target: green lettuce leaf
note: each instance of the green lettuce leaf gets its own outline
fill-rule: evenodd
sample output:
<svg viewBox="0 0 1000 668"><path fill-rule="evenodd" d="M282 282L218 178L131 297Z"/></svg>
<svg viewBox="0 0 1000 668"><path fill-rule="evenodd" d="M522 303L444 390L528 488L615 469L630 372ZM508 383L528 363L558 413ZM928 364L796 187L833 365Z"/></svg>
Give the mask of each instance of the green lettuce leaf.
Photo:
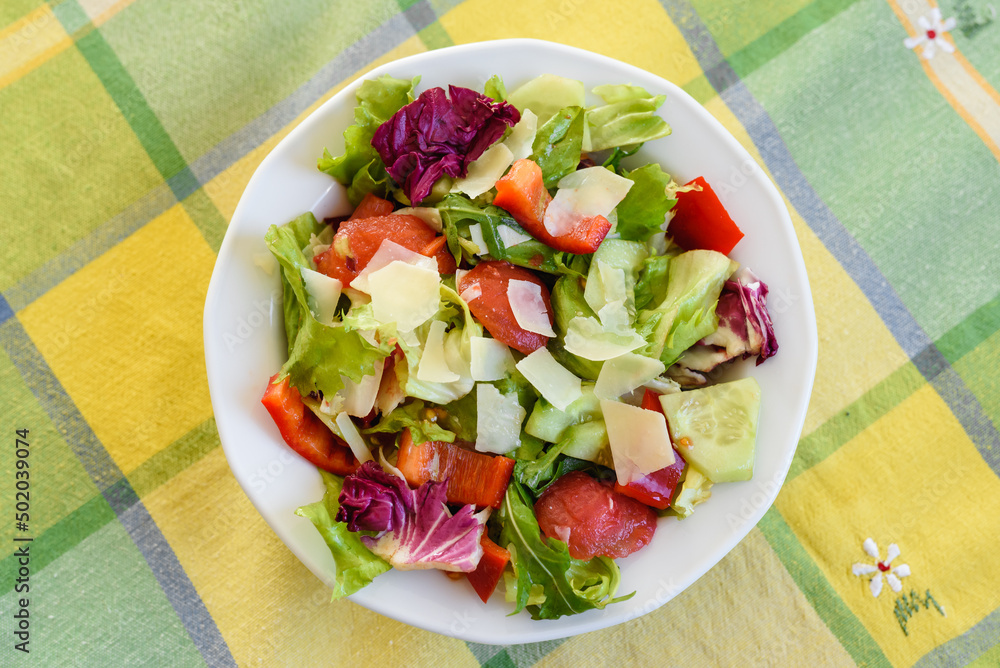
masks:
<svg viewBox="0 0 1000 668"><path fill-rule="evenodd" d="M303 318L303 311L308 312L308 297L302 276L302 268L312 268L310 261L301 250L308 245L312 235L318 235L324 230L324 225L316 220L312 213L306 213L283 226L271 225L265 234L265 243L280 265L283 291L283 301L284 321L289 353L290 355Z"/></svg>
<svg viewBox="0 0 1000 668"><path fill-rule="evenodd" d="M539 126L543 125L561 110L567 107L583 107L585 103L585 87L581 81L550 74L543 74L520 86L509 94L507 101L512 104L521 112L528 108L537 116Z"/></svg>
<svg viewBox="0 0 1000 668"><path fill-rule="evenodd" d="M507 91L501 76L499 75L493 75L486 83L484 87L484 95L492 99L496 102L506 101L507 97Z"/></svg>
<svg viewBox="0 0 1000 668"><path fill-rule="evenodd" d="M584 140L584 109L576 106L563 108L538 128L532 148L532 158L541 167L545 188L553 188L562 177L576 170L580 162Z"/></svg>
<svg viewBox="0 0 1000 668"><path fill-rule="evenodd" d="M668 135L671 131L670 126L654 112L665 102L665 95L652 95L640 87L632 85L609 85L596 86L593 91L604 100L605 104L587 109L584 131L583 150L587 152L637 144Z"/></svg>
<svg viewBox="0 0 1000 668"><path fill-rule="evenodd" d="M372 427L362 430L363 434L384 433L396 434L408 428L415 444L421 444L428 441L436 441L453 442L456 434L442 427L434 421L424 402L420 400L411 400L393 410Z"/></svg>
<svg viewBox="0 0 1000 668"><path fill-rule="evenodd" d="M649 304L661 304L666 297L667 275L671 256L653 256L646 259L635 287L635 306L637 310L645 309Z"/></svg>
<svg viewBox="0 0 1000 668"><path fill-rule="evenodd" d="M339 497L343 484L343 478L321 470L326 491L322 500L296 509L295 514L310 520L322 536L333 556L335 563L335 583L332 589L332 600L353 594L372 582L375 577L391 569L388 563L371 552L360 540L361 534L349 531L345 523L334 521L339 507Z"/></svg>
<svg viewBox="0 0 1000 668"><path fill-rule="evenodd" d="M419 76L411 80L396 79L386 74L376 80L365 80L356 93L355 122L344 131L345 153L334 158L325 148L323 157L318 161L318 168L348 188L348 198L355 206L369 191L384 197L390 183L385 167L371 143L372 137L377 128L405 105L414 100L413 91L419 80Z"/></svg>
<svg viewBox="0 0 1000 668"><path fill-rule="evenodd" d="M376 346L365 340L359 331L342 325L327 326L317 322L306 309L302 315L302 322L288 359L281 371L281 377L287 376L303 396L317 391L330 398L345 386L342 376L359 383L365 375L371 375L376 362L388 356L393 348L386 343Z"/></svg>
<svg viewBox="0 0 1000 668"><path fill-rule="evenodd" d="M637 315L636 330L647 342L647 346L641 349L640 353L659 359L668 367L674 363L688 347L718 329L718 320L715 310L723 284L739 265L721 253L707 250L695 250L680 254L670 260L667 270L667 287L663 301L654 309L641 310Z"/></svg>
<svg viewBox="0 0 1000 668"><path fill-rule="evenodd" d="M663 233L661 229L667 214L678 200L667 198L666 189L671 182L671 177L656 164L649 164L625 174L633 183L626 196L617 206L617 231L623 240L647 241L653 234Z"/></svg>
<svg viewBox="0 0 1000 668"><path fill-rule="evenodd" d="M512 479L497 517L501 525L499 543L510 551L514 575L508 582L515 607L514 614L527 607L533 619L554 619L596 608L602 609L607 605L630 597L613 598L620 583L620 572L613 560L601 556L585 562L571 558L564 542L557 540L543 538L529 498L523 486L517 480ZM531 606L531 599L541 602Z"/></svg>

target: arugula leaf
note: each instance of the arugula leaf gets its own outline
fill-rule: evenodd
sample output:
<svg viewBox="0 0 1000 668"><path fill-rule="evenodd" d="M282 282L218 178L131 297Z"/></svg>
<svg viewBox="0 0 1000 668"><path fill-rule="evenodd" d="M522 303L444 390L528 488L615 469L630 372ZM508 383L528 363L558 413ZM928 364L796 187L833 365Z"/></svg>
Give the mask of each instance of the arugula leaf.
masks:
<svg viewBox="0 0 1000 668"><path fill-rule="evenodd" d="M365 80L356 92L355 123L344 131L345 153L334 158L326 148L318 164L319 170L328 174L348 188L348 196L353 205L357 205L366 193L372 192L384 197L390 184L385 166L371 143L375 130L406 104L413 101L413 91L420 77L409 80L396 79L386 74L376 80Z"/></svg>
<svg viewBox="0 0 1000 668"><path fill-rule="evenodd" d="M507 211L495 206L480 203L460 194L450 194L437 205L442 217L443 231L450 250L459 263L463 258L473 264L478 263L478 258L470 253L463 253L463 245L471 240L469 226L479 224L487 249L479 254L493 259L504 260L522 267L553 274L572 273L572 269L568 266L576 256L555 250L534 238L507 247L500 229L504 227L519 235L530 236Z"/></svg>
<svg viewBox="0 0 1000 668"><path fill-rule="evenodd" d="M361 534L349 531L346 523L334 521L340 506L339 497L343 484L343 478L325 471L320 471L326 488L323 500L298 508L294 514L310 520L322 536L333 556L335 563L335 583L332 589L332 599L335 600L354 593L370 583L377 576L391 569L388 563L371 552L361 541Z"/></svg>
<svg viewBox="0 0 1000 668"><path fill-rule="evenodd" d="M620 583L620 572L613 560L605 557L596 557L588 561L577 560L570 557L566 544L559 540L543 538L525 489L517 480L512 479L497 517L501 523L500 544L510 550L514 576L508 583L515 607L514 615L527 606L533 619L553 619L595 608L599 609L629 597L613 598ZM533 589L545 596L539 605L529 605L529 598L533 598Z"/></svg>
<svg viewBox="0 0 1000 668"><path fill-rule="evenodd" d="M290 354L300 328L304 310L308 312L307 294L301 272L303 268L311 268L311 263L302 250L309 242L312 235L319 235L325 226L316 220L312 213L306 213L283 226L271 225L265 235L265 243L281 266L281 275L283 291L283 301L284 321L289 353Z"/></svg>
<svg viewBox="0 0 1000 668"><path fill-rule="evenodd" d="M532 157L542 170L545 188L553 188L562 177L576 170L580 162L584 140L584 110L580 107L573 106L564 108L538 128L532 148L533 153Z"/></svg>
<svg viewBox="0 0 1000 668"><path fill-rule="evenodd" d="M630 146L620 147L615 147L605 160L602 165L603 166L610 169L616 173L623 175L624 170L620 166L620 161L625 158L635 154L642 147L643 143L639 143Z"/></svg>
<svg viewBox="0 0 1000 668"><path fill-rule="evenodd" d="M330 398L345 386L342 376L359 383L364 376L372 374L376 362L385 358L393 351L386 342L376 347L364 339L359 332L341 325L327 326L318 322L305 308L302 314L302 322L288 359L281 370L281 378L287 376L303 396L317 391Z"/></svg>
<svg viewBox="0 0 1000 668"><path fill-rule="evenodd" d="M633 183L626 196L617 206L617 231L623 240L647 241L655 233L663 233L661 229L667 214L678 200L667 198L666 189L671 182L671 177L656 164L649 164L625 174Z"/></svg>
<svg viewBox="0 0 1000 668"><path fill-rule="evenodd" d="M415 444L421 444L428 441L436 441L453 442L456 435L434 422L423 400L414 399L396 408L390 413L382 417L377 424L369 428L361 430L363 434L384 433L396 434L408 428Z"/></svg>

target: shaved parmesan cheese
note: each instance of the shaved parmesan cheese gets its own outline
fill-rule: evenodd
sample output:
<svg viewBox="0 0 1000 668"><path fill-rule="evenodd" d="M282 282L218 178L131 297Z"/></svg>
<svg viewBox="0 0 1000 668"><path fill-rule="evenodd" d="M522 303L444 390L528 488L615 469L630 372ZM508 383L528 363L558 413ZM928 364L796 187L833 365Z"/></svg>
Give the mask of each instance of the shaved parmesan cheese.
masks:
<svg viewBox="0 0 1000 668"><path fill-rule="evenodd" d="M488 254L488 247L483 236L481 224L477 223L469 225L469 231L472 242L478 247L478 251L474 254L481 255Z"/></svg>
<svg viewBox="0 0 1000 668"><path fill-rule="evenodd" d="M597 216L607 217L611 212L625 197L632 185L632 181L600 166L595 166L570 173L559 181L557 193L546 209L543 221L544 227L552 236L562 236L575 229L580 220Z"/></svg>
<svg viewBox="0 0 1000 668"><path fill-rule="evenodd" d="M594 390L594 394L600 399L616 399L632 391L662 374L665 370L663 363L656 359L631 353L627 353L618 357L607 360L600 370Z"/></svg>
<svg viewBox="0 0 1000 668"><path fill-rule="evenodd" d="M514 366L514 359L508 347L498 340L489 338L470 336L471 360L470 370L472 379L476 381L491 381L500 380L506 377L509 368Z"/></svg>
<svg viewBox="0 0 1000 668"><path fill-rule="evenodd" d="M517 363L516 367L542 396L554 406L560 410L564 410L574 401L582 395L581 380L556 361L546 348L539 348Z"/></svg>
<svg viewBox="0 0 1000 668"><path fill-rule="evenodd" d="M540 286L533 282L513 279L508 281L507 296L512 312L519 326L527 331L549 337L554 337L555 333L552 328L549 313L543 300Z"/></svg>
<svg viewBox="0 0 1000 668"><path fill-rule="evenodd" d="M612 455L619 484L626 485L674 463L675 459L664 416L658 411L648 410L611 400L601 400L601 407L607 427Z"/></svg>
<svg viewBox="0 0 1000 668"><path fill-rule="evenodd" d="M456 289L459 290L461 289L461 284L464 277L470 270L463 269L458 267L455 272L455 281Z"/></svg>
<svg viewBox="0 0 1000 668"><path fill-rule="evenodd" d="M303 267L301 271L303 282L310 298L310 310L317 321L330 327L334 321L337 306L341 296L342 284L340 280L325 275L316 271Z"/></svg>
<svg viewBox="0 0 1000 668"><path fill-rule="evenodd" d="M525 109L521 114L520 120L514 125L510 134L503 142L512 153L512 162L521 159L528 158L533 152L533 144L537 132L538 118L530 109Z"/></svg>
<svg viewBox="0 0 1000 668"><path fill-rule="evenodd" d="M497 229L501 240L505 248L509 248L525 242L529 241L533 238L528 235L520 233L509 226L500 224Z"/></svg>
<svg viewBox="0 0 1000 668"><path fill-rule="evenodd" d="M344 382L344 388L337 395L344 394L343 411L352 416L365 417L370 414L375 402L380 386L385 365L384 360L378 360L374 365L374 374L364 376L360 382L356 383L350 379L343 376L341 377Z"/></svg>
<svg viewBox="0 0 1000 668"><path fill-rule="evenodd" d="M399 332L411 331L431 318L438 310L440 301L439 290L440 277L436 268L432 269L408 264L397 260L374 272L368 278L373 314L377 321L384 324L395 323Z"/></svg>
<svg viewBox="0 0 1000 668"><path fill-rule="evenodd" d="M385 239L364 269L351 282L351 287L362 292L370 293L369 280L371 275L396 261L437 271L437 261L433 258L422 255L390 240Z"/></svg>
<svg viewBox="0 0 1000 668"><path fill-rule="evenodd" d="M459 376L450 369L445 359L445 351L444 347L446 323L437 319L431 323L417 371L417 377L420 381L449 383L458 380Z"/></svg>
<svg viewBox="0 0 1000 668"><path fill-rule="evenodd" d="M368 461L374 461L369 449L353 422L346 412L342 412L337 415L335 421L341 432L345 440L360 463L364 463Z"/></svg>
<svg viewBox="0 0 1000 668"><path fill-rule="evenodd" d="M393 212L393 215L412 215L419 218L438 233L442 232L443 226L441 215L439 209L432 207L405 207Z"/></svg>
<svg viewBox="0 0 1000 668"><path fill-rule="evenodd" d="M591 361L602 361L611 359L632 351L647 344L643 338L630 329L626 335L606 331L595 318L578 316L570 321L565 337L564 344L567 351Z"/></svg>
<svg viewBox="0 0 1000 668"><path fill-rule="evenodd" d="M481 296L482 292L481 286L477 283L473 283L466 288L460 295L461 299L468 304Z"/></svg>
<svg viewBox="0 0 1000 668"><path fill-rule="evenodd" d="M451 193L463 193L474 198L491 189L497 180L501 178L514 159L510 148L503 143L496 143L491 146L476 159L468 165L467 176L454 181L451 189Z"/></svg>
<svg viewBox="0 0 1000 668"><path fill-rule="evenodd" d="M521 426L526 416L526 411L519 403L516 391L504 395L495 387L487 383L477 383L477 436L475 447L477 451L505 454L517 448L520 444L520 436Z"/></svg>

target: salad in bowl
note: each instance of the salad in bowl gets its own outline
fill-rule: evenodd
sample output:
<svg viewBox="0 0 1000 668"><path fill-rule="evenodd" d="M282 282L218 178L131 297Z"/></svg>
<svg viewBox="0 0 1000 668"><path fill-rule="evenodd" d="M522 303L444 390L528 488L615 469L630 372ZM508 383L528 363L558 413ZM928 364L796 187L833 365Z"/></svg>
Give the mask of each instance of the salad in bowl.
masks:
<svg viewBox="0 0 1000 668"><path fill-rule="evenodd" d="M271 369L254 364L262 406L286 453L294 452L296 471L315 466L321 484L289 494L283 504L284 522L309 520L310 550L335 598L347 596L415 624L471 639L506 642L555 637L624 620L662 604L732 547L773 500L792 452L761 454L769 428L767 371L788 353L781 320L768 306L772 264L740 257L759 225L723 203L733 184L712 170L676 169L658 158L676 130L662 112L670 95L632 77L586 82L568 72L427 85L420 76L388 69L354 85L352 122L340 126L340 151L315 145L316 173L332 185L312 208L287 222L271 220L262 235L274 262L254 258L281 286L272 299ZM550 628L539 634L484 636L475 629L422 621L412 601L461 601L454 613ZM688 539L686 528L704 517L719 537L695 567L663 562L664 546ZM734 508L730 491L755 481L771 497L734 524L719 525L719 512ZM385 589L410 589L406 613L377 599ZM659 561L658 594L629 575Z"/></svg>

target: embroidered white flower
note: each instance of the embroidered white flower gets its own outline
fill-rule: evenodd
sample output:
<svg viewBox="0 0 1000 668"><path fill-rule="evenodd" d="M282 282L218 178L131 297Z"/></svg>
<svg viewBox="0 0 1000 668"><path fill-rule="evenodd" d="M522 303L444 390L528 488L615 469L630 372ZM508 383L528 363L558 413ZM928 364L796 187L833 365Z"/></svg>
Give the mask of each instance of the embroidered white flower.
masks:
<svg viewBox="0 0 1000 668"><path fill-rule="evenodd" d="M903 564L892 567L891 562L901 553L899 548L894 542L888 546L885 560L879 560L879 552L876 542L871 538L867 538L863 543L862 547L867 554L875 560L875 564L855 563L852 567L852 573L857 576L867 576L875 573L869 580L869 587L873 597L878 597L883 587L883 574L891 589L897 593L901 591L902 585L900 578L909 576L911 572L909 565Z"/></svg>
<svg viewBox="0 0 1000 668"><path fill-rule="evenodd" d="M910 49L923 45L921 56L926 59L933 58L938 49L948 53L954 52L955 47L944 38L944 34L956 27L956 19L952 16L943 22L940 9L935 7L931 11L929 16L921 16L917 22L923 33L915 36L906 38L903 44Z"/></svg>

